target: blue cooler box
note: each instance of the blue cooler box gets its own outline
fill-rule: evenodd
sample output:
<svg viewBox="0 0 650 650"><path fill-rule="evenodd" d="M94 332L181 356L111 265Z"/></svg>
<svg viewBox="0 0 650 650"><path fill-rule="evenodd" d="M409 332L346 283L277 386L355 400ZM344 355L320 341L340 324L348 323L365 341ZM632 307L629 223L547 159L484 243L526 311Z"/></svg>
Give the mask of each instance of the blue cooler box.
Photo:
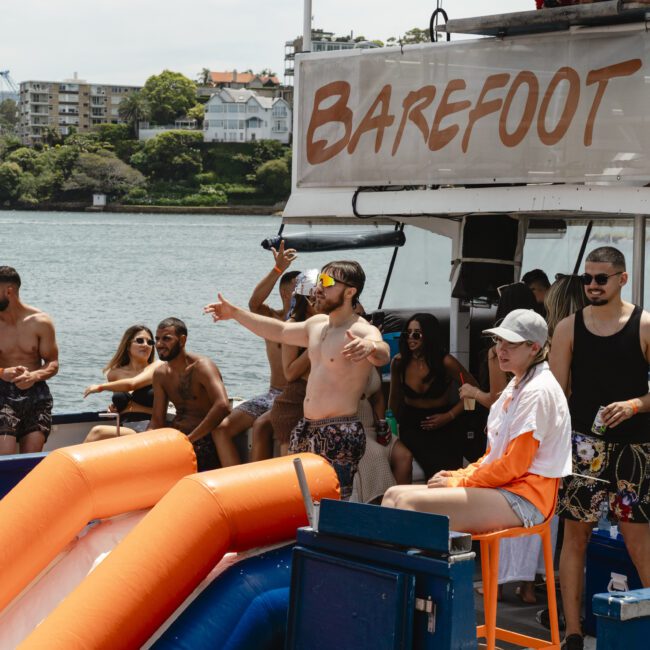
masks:
<svg viewBox="0 0 650 650"><path fill-rule="evenodd" d="M592 636L596 636L596 618L592 610L593 595L611 591L624 591L638 589L642 587L638 574L626 549L622 535L619 533L615 539L611 538L609 532L595 529L592 534L586 553L585 622L583 628L586 633ZM613 590L609 588L611 582ZM611 576L615 574L622 577Z"/></svg>
<svg viewBox="0 0 650 650"><path fill-rule="evenodd" d="M650 645L648 641L650 637L650 589L642 589L616 594L600 594L595 596L593 600L593 610L598 619L598 627L597 650L633 650L646 648Z"/></svg>

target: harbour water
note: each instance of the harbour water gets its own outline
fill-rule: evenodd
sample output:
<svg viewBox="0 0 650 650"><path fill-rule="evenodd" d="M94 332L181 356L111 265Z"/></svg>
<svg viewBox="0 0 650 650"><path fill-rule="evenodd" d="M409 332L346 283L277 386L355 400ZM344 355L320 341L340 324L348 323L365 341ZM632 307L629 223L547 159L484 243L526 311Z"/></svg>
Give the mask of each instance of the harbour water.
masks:
<svg viewBox="0 0 650 650"><path fill-rule="evenodd" d="M101 369L114 352L125 328L136 322L146 323L151 329L165 317L176 316L186 321L189 330L188 349L210 357L219 365L230 396L249 396L266 388L268 374L263 342L234 322L215 324L201 312L203 305L216 299L218 290L234 303L246 306L253 287L273 266L273 255L259 246L262 240L277 234L281 221L277 217L206 215L68 213L0 211L0 265L15 266L22 278L21 299L49 313L54 319L60 351L60 372L50 383L57 413L102 409L109 403L106 394L94 395L83 401L83 387L102 381ZM360 262L369 276L362 300L369 309L377 306L390 256L388 248L357 251L353 257ZM329 260L350 257L350 252L301 254L293 266L297 269L318 267ZM280 305L276 289L268 303Z"/></svg>
<svg viewBox="0 0 650 650"><path fill-rule="evenodd" d="M279 217L171 214L131 214L0 211L0 263L14 266L22 276L21 299L49 313L54 319L60 351L60 372L50 383L57 413L104 409L108 401L106 395L94 395L83 401L84 386L102 381L101 369L114 352L124 329L137 321L154 328L165 317L178 316L189 326L188 349L211 357L220 368L230 396L246 397L266 389L268 374L263 342L234 322L215 324L201 312L203 305L215 299L218 291L237 304L246 306L253 287L273 267L273 255L259 246L261 241L278 233ZM414 248L399 255L391 290L385 306L449 305L449 240L436 236L424 241L423 231L416 229L406 235ZM357 259L364 268L368 279L361 299L368 311L377 308L391 255L391 249L369 249L365 250L301 254L293 266L297 269L315 268L332 259ZM584 224L570 228L562 239L527 241L523 270L542 267L552 280L554 272L571 272L584 232ZM631 272L631 223L620 223L594 228L587 250L600 245L616 245L626 254ZM268 303L279 305L276 289ZM307 227L291 226L291 232L304 231ZM630 300L629 284L622 295Z"/></svg>

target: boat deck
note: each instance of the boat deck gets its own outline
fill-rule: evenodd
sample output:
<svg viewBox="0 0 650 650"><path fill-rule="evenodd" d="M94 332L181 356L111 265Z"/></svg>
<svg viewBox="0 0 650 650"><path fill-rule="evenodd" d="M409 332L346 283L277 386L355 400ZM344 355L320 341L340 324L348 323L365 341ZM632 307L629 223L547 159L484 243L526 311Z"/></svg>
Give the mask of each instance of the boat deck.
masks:
<svg viewBox="0 0 650 650"><path fill-rule="evenodd" d="M497 623L499 627L535 637L550 639L550 632L536 621L536 613L547 606L545 586L536 588L537 604L525 604L521 602L516 594L517 583L508 583L503 586L503 596L498 605L497 616ZM483 623L483 596L475 591L475 609L478 623ZM521 650L520 646L513 645L499 640L496 645L503 650ZM596 650L596 639L592 637L585 637L585 650ZM479 587L481 578L480 573L480 562L477 561L478 572L475 576L475 585ZM559 585L558 588L558 606L560 606L559 599ZM556 585L560 584L556 574ZM564 638L564 632L561 630L561 638Z"/></svg>

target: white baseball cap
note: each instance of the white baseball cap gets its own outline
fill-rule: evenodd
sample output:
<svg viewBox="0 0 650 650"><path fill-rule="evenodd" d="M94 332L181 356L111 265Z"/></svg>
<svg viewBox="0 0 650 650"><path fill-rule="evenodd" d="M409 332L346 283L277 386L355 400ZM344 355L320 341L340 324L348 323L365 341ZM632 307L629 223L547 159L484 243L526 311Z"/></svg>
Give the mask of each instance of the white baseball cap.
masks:
<svg viewBox="0 0 650 650"><path fill-rule="evenodd" d="M529 309L517 309L510 312L503 320L499 326L484 330L483 333L487 334L491 334L511 343L521 343L527 341L536 343L542 347L546 344L548 337L548 330L547 325L543 317L533 310Z"/></svg>
<svg viewBox="0 0 650 650"><path fill-rule="evenodd" d="M319 271L318 269L310 269L300 273L297 277L294 292L295 295L311 296L314 292L316 288L318 279Z"/></svg>

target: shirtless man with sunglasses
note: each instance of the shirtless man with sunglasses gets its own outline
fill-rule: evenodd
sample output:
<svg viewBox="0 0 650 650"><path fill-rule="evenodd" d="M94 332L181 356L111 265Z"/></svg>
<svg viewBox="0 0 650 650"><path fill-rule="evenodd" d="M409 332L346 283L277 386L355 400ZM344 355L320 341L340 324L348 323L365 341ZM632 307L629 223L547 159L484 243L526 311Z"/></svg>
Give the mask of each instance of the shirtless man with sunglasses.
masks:
<svg viewBox="0 0 650 650"><path fill-rule="evenodd" d="M316 308L319 314L299 323L288 323L255 314L233 305L218 293L219 301L203 308L216 321L233 319L262 338L308 349L311 365L304 404L304 418L291 433L290 452L312 451L326 458L333 466L338 476L341 487L341 497L347 499L351 495L353 478L365 448L365 434L357 416L359 402L365 388L372 366L382 366L389 362L389 346L383 341L379 330L353 311L365 284L365 275L358 262L340 261L327 264L320 273L316 296Z"/></svg>
<svg viewBox="0 0 650 650"><path fill-rule="evenodd" d="M551 344L550 367L568 397L572 423L573 475L565 479L559 495L558 514L566 522L560 562L560 580L566 624L566 650L582 650L584 644L580 622L580 612L584 575L585 552L592 530L600 515L600 503L608 502L610 513L618 520L627 548L645 587L650 587L650 418L650 394L648 390L648 370L650 366L650 313L621 299L621 290L628 280L623 253L612 247L602 247L594 250L587 256L582 281L589 305L561 321L556 327ZM605 431L594 422L600 407L605 407L600 414Z"/></svg>

